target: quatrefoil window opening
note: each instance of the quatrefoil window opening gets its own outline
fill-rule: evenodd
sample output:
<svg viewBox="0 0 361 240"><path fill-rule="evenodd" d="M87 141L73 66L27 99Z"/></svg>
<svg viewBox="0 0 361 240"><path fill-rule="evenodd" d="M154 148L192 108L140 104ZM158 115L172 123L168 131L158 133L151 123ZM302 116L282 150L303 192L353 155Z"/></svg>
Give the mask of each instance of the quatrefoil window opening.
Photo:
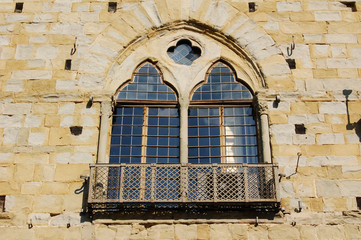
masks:
<svg viewBox="0 0 361 240"><path fill-rule="evenodd" d="M190 65L197 59L201 56L201 50L200 48L196 46L192 46L192 42L186 39L182 39L177 42L176 46L173 46L169 47L167 51L168 55L175 63L183 65Z"/></svg>

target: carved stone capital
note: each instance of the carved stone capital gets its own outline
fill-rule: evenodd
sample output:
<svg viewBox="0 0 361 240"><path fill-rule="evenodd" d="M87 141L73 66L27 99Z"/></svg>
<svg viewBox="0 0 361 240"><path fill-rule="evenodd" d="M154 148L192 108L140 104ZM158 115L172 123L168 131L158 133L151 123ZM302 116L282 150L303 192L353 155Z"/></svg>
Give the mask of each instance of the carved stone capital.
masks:
<svg viewBox="0 0 361 240"><path fill-rule="evenodd" d="M112 114L112 102L110 101L103 101L101 104L101 114L107 116L111 116Z"/></svg>
<svg viewBox="0 0 361 240"><path fill-rule="evenodd" d="M257 111L259 115L268 115L268 106L267 102L261 102L257 101L256 104Z"/></svg>

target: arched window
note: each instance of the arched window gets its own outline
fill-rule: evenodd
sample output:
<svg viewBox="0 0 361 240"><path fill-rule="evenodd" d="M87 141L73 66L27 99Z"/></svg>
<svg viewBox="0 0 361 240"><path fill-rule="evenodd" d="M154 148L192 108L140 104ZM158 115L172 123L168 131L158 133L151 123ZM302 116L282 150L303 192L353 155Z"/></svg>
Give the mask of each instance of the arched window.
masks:
<svg viewBox="0 0 361 240"><path fill-rule="evenodd" d="M150 62L145 62L138 67L133 75L131 81L121 88L117 96L117 101L113 115L110 152L110 163L179 163L179 115L177 105L177 97L174 91L168 86L164 84L160 71Z"/></svg>
<svg viewBox="0 0 361 240"><path fill-rule="evenodd" d="M250 90L243 84L237 81L234 71L224 63L218 62L211 67L206 76L206 81L194 91L191 100L191 106L189 111L188 126L188 148L189 146L188 159L188 163L258 163L258 155L257 132L252 103L253 96Z"/></svg>

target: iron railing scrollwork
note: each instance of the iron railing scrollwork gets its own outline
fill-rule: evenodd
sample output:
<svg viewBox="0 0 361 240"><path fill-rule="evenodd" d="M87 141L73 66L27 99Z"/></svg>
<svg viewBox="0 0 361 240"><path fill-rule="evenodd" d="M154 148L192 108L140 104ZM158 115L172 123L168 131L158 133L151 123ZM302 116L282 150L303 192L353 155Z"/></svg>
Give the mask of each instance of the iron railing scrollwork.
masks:
<svg viewBox="0 0 361 240"><path fill-rule="evenodd" d="M278 188L277 174L278 169L277 165L271 164L190 164L186 165L176 164L97 164L91 166L91 172L89 184L89 194L88 203L92 204L97 203L115 203L119 204L126 203L236 203L267 202L279 202L277 190Z"/></svg>

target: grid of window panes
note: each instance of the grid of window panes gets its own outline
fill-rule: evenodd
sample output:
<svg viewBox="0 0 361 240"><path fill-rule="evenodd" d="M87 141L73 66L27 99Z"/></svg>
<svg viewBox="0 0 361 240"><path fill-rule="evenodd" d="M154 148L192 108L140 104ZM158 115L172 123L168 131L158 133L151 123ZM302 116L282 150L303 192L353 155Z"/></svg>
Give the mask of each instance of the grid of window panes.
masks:
<svg viewBox="0 0 361 240"><path fill-rule="evenodd" d="M144 107L116 107L113 114L112 131L111 137L110 156L110 163L141 163L142 151L142 136L144 124Z"/></svg>
<svg viewBox="0 0 361 240"><path fill-rule="evenodd" d="M221 163L221 150L220 119L220 110L217 106L217 108L190 108L189 112L188 125L188 150L189 156L188 163Z"/></svg>
<svg viewBox="0 0 361 240"><path fill-rule="evenodd" d="M244 85L240 83L235 81L235 77L233 72L229 67L222 63L218 63L209 73L206 83L201 86L195 91L193 95L192 100L200 101L209 100L221 100L244 99L252 99L252 95L248 89Z"/></svg>
<svg viewBox="0 0 361 240"><path fill-rule="evenodd" d="M155 107L117 107L114 111L112 128L110 154L110 163L140 163L145 160L146 163L179 163L179 116L177 108ZM146 146L142 146L145 141Z"/></svg>
<svg viewBox="0 0 361 240"><path fill-rule="evenodd" d="M222 162L229 163L258 163L258 157L256 127L251 107L225 107L224 106L211 108L191 108L189 114L188 128L189 134L188 144L189 146L189 163L218 163Z"/></svg>
<svg viewBox="0 0 361 240"><path fill-rule="evenodd" d="M196 51L196 49L192 48L191 43L185 42L178 45L174 48L172 49L173 51L168 50L168 56L174 60L174 62L179 64L186 65L190 65L194 62L193 61L200 57L200 50Z"/></svg>
<svg viewBox="0 0 361 240"><path fill-rule="evenodd" d="M119 93L117 99L122 100L153 100L172 101L176 101L176 96L172 90L162 82L161 77L157 69L153 65L149 63L145 63L144 65L140 67L136 73L134 74L133 81L122 88Z"/></svg>
<svg viewBox="0 0 361 240"><path fill-rule="evenodd" d="M225 136L225 158L226 163L258 163L258 158L256 124L253 116L252 107L224 107L224 115L222 116L224 119L224 127L223 125Z"/></svg>
<svg viewBox="0 0 361 240"><path fill-rule="evenodd" d="M147 143L146 160L147 163L179 163L179 114L177 108L149 108L148 115Z"/></svg>

